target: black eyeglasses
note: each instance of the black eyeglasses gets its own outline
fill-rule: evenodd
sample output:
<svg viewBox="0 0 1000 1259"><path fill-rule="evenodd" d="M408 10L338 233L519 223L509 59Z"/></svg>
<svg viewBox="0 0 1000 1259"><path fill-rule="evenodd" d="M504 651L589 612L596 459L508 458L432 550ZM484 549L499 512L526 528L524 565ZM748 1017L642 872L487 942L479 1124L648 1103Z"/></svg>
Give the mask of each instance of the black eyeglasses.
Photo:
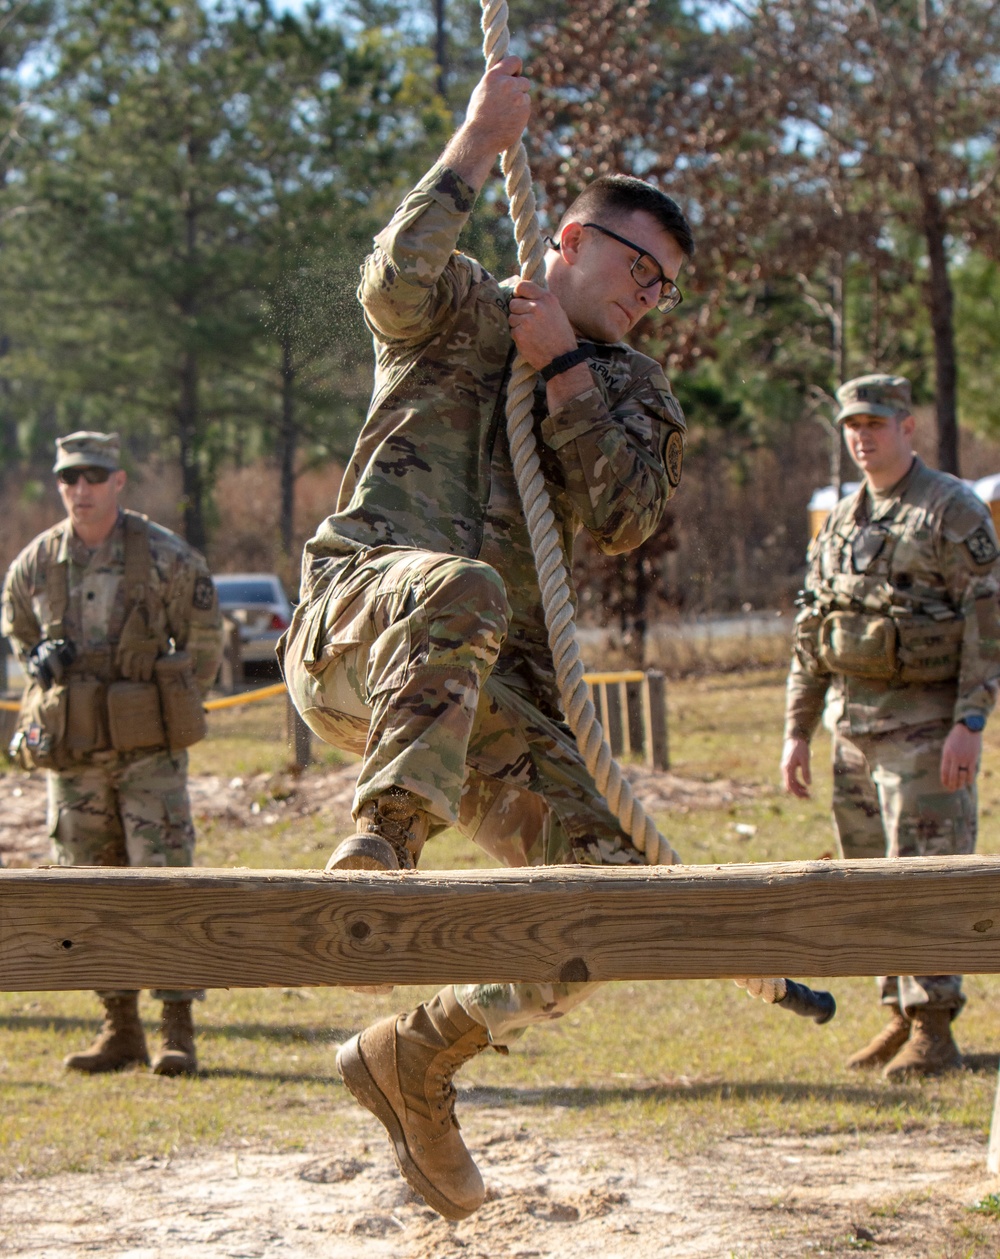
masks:
<svg viewBox="0 0 1000 1259"><path fill-rule="evenodd" d="M658 284L662 287L656 305L657 309L664 313L674 310L683 300L682 293L673 281L667 278L655 259L639 246L620 235L596 223L588 222L581 225L594 229L634 251L638 256L630 267L631 276L641 288L650 288Z"/></svg>
<svg viewBox="0 0 1000 1259"><path fill-rule="evenodd" d="M101 467L77 467L61 470L57 475L60 482L68 486L75 486L81 477L90 485L102 484L107 482L111 474L109 469Z"/></svg>

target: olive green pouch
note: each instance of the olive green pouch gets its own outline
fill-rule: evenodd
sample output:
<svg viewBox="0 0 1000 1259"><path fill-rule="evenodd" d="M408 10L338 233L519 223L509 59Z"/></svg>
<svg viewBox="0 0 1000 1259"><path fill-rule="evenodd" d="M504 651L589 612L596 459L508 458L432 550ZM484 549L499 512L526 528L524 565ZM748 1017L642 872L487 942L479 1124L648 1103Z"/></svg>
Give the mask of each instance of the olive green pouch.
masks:
<svg viewBox="0 0 1000 1259"><path fill-rule="evenodd" d="M128 752L166 747L166 734L161 713L158 687L152 682L117 681L107 688L108 726L112 747L119 752Z"/></svg>
<svg viewBox="0 0 1000 1259"><path fill-rule="evenodd" d="M191 657L184 651L162 656L156 661L154 672L168 745L173 750L180 750L200 741L207 733L206 717L199 688L195 677Z"/></svg>
<svg viewBox="0 0 1000 1259"><path fill-rule="evenodd" d="M63 769L66 758L65 740L67 715L67 686L54 684L46 689L33 679L29 679L25 687L15 733L10 745L9 754L24 769Z"/></svg>
<svg viewBox="0 0 1000 1259"><path fill-rule="evenodd" d="M928 617L913 617L897 621L899 640L898 649L901 682L928 684L949 681L958 677L961 661L961 654L965 623L962 618L936 622Z"/></svg>
<svg viewBox="0 0 1000 1259"><path fill-rule="evenodd" d="M890 617L839 610L827 614L820 628L819 643L819 659L828 672L870 680L889 681L897 674L897 636L895 623Z"/></svg>
<svg viewBox="0 0 1000 1259"><path fill-rule="evenodd" d="M107 709L104 683L95 679L74 679L68 683L68 707L66 723L66 748L70 756L76 757L109 747L107 729Z"/></svg>

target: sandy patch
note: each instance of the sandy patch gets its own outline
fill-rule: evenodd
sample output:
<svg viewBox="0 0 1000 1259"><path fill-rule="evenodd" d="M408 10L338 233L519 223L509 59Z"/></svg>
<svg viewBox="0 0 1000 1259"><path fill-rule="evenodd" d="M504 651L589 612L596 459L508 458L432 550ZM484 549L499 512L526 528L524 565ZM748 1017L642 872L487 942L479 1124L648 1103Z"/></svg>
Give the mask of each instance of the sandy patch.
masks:
<svg viewBox="0 0 1000 1259"><path fill-rule="evenodd" d="M335 1149L283 1155L242 1148L172 1159L144 1159L103 1172L0 1184L0 1253L39 1259L97 1254L120 1259L253 1259L277 1254L312 1259L414 1259L418 1256L527 1259L531 1257L641 1259L667 1255L679 1259L775 1259L870 1250L900 1259L997 1253L998 1225L968 1207L997 1184L985 1181L983 1145L970 1137L914 1134L724 1140L706 1153L683 1161L652 1145L615 1145L539 1135L545 1116L535 1115L531 1134L511 1124L503 1112L464 1105L467 1135L488 1185L488 1200L476 1215L456 1225L445 1222L413 1195L397 1174L386 1144L374 1132L350 1137ZM953 1251L968 1226L992 1239L988 1250L972 1251L969 1236Z"/></svg>

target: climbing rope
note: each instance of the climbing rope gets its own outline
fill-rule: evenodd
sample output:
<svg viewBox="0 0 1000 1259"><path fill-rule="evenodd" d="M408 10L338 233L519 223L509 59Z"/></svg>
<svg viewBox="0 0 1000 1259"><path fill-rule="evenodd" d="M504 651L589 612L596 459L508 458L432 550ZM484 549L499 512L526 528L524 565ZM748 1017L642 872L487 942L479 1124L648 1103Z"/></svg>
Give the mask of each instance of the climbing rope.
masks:
<svg viewBox="0 0 1000 1259"><path fill-rule="evenodd" d="M657 828L631 790L605 738L590 696L577 640L568 570L537 454L532 415L536 372L519 353L515 357L507 395L506 422L514 474L526 516L552 656L564 714L589 771L612 813L650 865L681 863L681 857ZM545 288L544 251L524 141L501 153L501 164L513 225L521 276ZM481 0L484 59L488 70L505 57L509 48L508 6L505 0ZM785 979L735 979L750 994L772 1004L786 997Z"/></svg>

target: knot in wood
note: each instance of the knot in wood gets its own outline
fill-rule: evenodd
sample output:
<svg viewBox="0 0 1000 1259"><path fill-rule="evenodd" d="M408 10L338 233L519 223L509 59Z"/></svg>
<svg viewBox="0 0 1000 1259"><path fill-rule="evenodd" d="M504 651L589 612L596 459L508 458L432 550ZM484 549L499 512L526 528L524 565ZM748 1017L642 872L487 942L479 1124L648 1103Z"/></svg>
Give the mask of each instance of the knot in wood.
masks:
<svg viewBox="0 0 1000 1259"><path fill-rule="evenodd" d="M579 983L586 982L590 979L588 966L582 957L577 957L568 960L560 970L559 981L565 983Z"/></svg>

